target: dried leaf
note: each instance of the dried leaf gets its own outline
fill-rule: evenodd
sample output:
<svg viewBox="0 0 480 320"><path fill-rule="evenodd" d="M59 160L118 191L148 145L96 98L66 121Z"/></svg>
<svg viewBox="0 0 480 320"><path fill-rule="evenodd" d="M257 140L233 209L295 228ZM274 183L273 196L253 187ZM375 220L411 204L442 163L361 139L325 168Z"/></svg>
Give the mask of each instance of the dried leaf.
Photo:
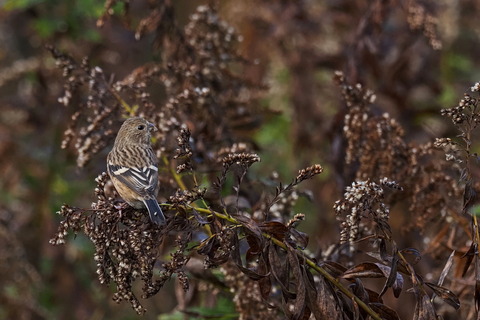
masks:
<svg viewBox="0 0 480 320"><path fill-rule="evenodd" d="M260 274L250 269L249 269L237 264L237 267L246 275L251 279L254 280L259 280L264 278L268 276L268 274L262 275L264 274Z"/></svg>
<svg viewBox="0 0 480 320"><path fill-rule="evenodd" d="M386 255L382 258L380 254L376 252L366 252L367 255L374 258L379 261L382 261L388 263L392 263L393 259L393 257L389 255ZM408 274L409 272L405 265L403 263L401 260L397 262L397 272L406 273Z"/></svg>
<svg viewBox="0 0 480 320"><path fill-rule="evenodd" d="M374 220L376 224L376 228L380 229L380 231L388 238L386 239L391 239L391 228L389 224L386 220L377 218L378 217L374 217L373 221Z"/></svg>
<svg viewBox="0 0 480 320"><path fill-rule="evenodd" d="M300 319L303 315L306 304L306 294L305 283L301 269L300 263L298 257L294 248L287 246L287 255L290 266L293 274L296 280L296 289L295 287L296 295L293 304L291 307L292 313L292 319Z"/></svg>
<svg viewBox="0 0 480 320"><path fill-rule="evenodd" d="M462 273L462 277L464 277L466 274L470 266L473 259L477 252L477 246L475 242L472 242L472 243L469 249L462 257L463 258L467 257L466 258L466 259Z"/></svg>
<svg viewBox="0 0 480 320"><path fill-rule="evenodd" d="M391 269L390 267L383 265L379 263L375 263L365 262L367 263L362 263L349 269L345 271L342 277L346 279L357 278L357 277L362 278L373 278L388 277Z"/></svg>
<svg viewBox="0 0 480 320"><path fill-rule="evenodd" d="M378 278L383 277L385 276L381 269L378 267L376 263L372 263L366 262L368 263L362 263L351 268L344 272L345 273L341 277L345 279L364 278Z"/></svg>
<svg viewBox="0 0 480 320"><path fill-rule="evenodd" d="M335 292L331 286L324 278L320 276L316 282L316 299L312 301L310 307L316 320L331 319L342 320L346 319L344 311L341 302L336 295Z"/></svg>
<svg viewBox="0 0 480 320"><path fill-rule="evenodd" d="M258 243L258 238L248 233L245 237L249 246L246 256L247 261L250 261L260 254L261 254L262 250L259 241Z"/></svg>
<svg viewBox="0 0 480 320"><path fill-rule="evenodd" d="M400 319L397 313L392 309L380 303L369 303L369 305L372 309L374 311L381 316L382 319L389 320L398 320Z"/></svg>
<svg viewBox="0 0 480 320"><path fill-rule="evenodd" d="M388 287L392 287L395 297L398 297L403 287L403 276L396 271L398 263L398 260L394 260L392 263L393 268L379 263L363 263L356 266L345 271L342 277L346 279L365 278L378 278L383 277L387 278L387 281L380 295L380 296L384 294Z"/></svg>
<svg viewBox="0 0 480 320"><path fill-rule="evenodd" d="M403 277L398 273L397 272L398 260L398 256L395 254L392 259L389 275L388 274L387 280L380 294L381 297L386 292L389 287L392 287L394 295L397 299L399 297L401 292L403 288Z"/></svg>
<svg viewBox="0 0 480 320"><path fill-rule="evenodd" d="M347 268L340 264L336 262L332 261L323 261L321 265L323 267L331 274L335 277L339 277L345 273L347 269Z"/></svg>
<svg viewBox="0 0 480 320"><path fill-rule="evenodd" d="M259 227L257 223L252 219L244 215L239 215L235 217L238 222L242 224L247 230L250 233L257 238L257 240L260 244L263 243L264 238L263 238L261 229ZM259 246L262 247L264 246Z"/></svg>
<svg viewBox="0 0 480 320"><path fill-rule="evenodd" d="M267 246L268 256L268 264L270 265L271 275L274 279L276 283L280 286L283 295L286 300L293 299L295 298L295 293L290 291L288 288L289 284L289 264L285 263L285 259L280 259L278 251L279 249L272 245Z"/></svg>
<svg viewBox="0 0 480 320"><path fill-rule="evenodd" d="M392 258L388 253L387 251L387 247L385 239L381 238L379 240L379 251L381 259L382 260L385 262L390 262Z"/></svg>
<svg viewBox="0 0 480 320"><path fill-rule="evenodd" d="M413 248L406 248L399 251L404 255L413 255L414 257L414 261L410 264L414 265L418 263L422 258L421 254L420 253L417 249Z"/></svg>
<svg viewBox="0 0 480 320"><path fill-rule="evenodd" d="M464 194L463 213L467 213L470 208L475 204L477 198L477 194L475 189L472 185L472 183L470 179L468 179L468 181L465 185Z"/></svg>
<svg viewBox="0 0 480 320"><path fill-rule="evenodd" d="M265 261L260 257L257 261L257 272L251 269L244 266L242 262L239 247L240 247L237 234L235 233L232 237L233 248L230 255L237 266L243 273L253 280L259 280L264 278L268 276L267 269L265 266ZM267 274L261 274L258 272L264 272Z"/></svg>
<svg viewBox="0 0 480 320"><path fill-rule="evenodd" d="M262 232L256 222L249 217L243 215L239 215L235 217L237 221L241 223L245 227L246 239L249 245L249 249L247 250L246 257L247 261L253 260L257 255L261 254L264 246L265 239L262 234Z"/></svg>
<svg viewBox="0 0 480 320"><path fill-rule="evenodd" d="M437 315L436 314L433 306L428 296L424 294L417 294L417 301L414 313L413 320L433 320L437 319Z"/></svg>
<svg viewBox="0 0 480 320"><path fill-rule="evenodd" d="M360 280L355 278L354 281L355 282L350 285L351 292L352 291L358 298L366 303L369 303L369 295L363 284Z"/></svg>
<svg viewBox="0 0 480 320"><path fill-rule="evenodd" d="M287 235L288 230L287 226L279 222L275 221L268 221L259 225L260 230L267 233L272 235L275 238L281 241L284 241L285 237L286 233Z"/></svg>
<svg viewBox="0 0 480 320"><path fill-rule="evenodd" d="M458 298L454 293L449 290L445 288L432 283L426 282L425 283L426 285L433 290L436 295L437 295L444 301L453 307L453 308L458 309L460 306L460 302Z"/></svg>
<svg viewBox="0 0 480 320"><path fill-rule="evenodd" d="M456 252L457 251L453 250L448 259L444 267L437 283L438 286L442 286L445 279L453 264L453 260Z"/></svg>
<svg viewBox="0 0 480 320"><path fill-rule="evenodd" d="M202 255L208 255L208 254L212 249L212 248L215 243L216 236L214 235L204 240L199 244L197 248L197 252Z"/></svg>
<svg viewBox="0 0 480 320"><path fill-rule="evenodd" d="M268 301L271 292L272 286L272 285L271 281L269 277L264 277L258 281L259 286L261 295L264 300L267 301Z"/></svg>
<svg viewBox="0 0 480 320"><path fill-rule="evenodd" d="M297 246L302 250L306 248L308 244L309 240L309 238L308 234L305 233L297 230L293 228L290 228L289 231L290 235L294 238L295 242L295 246Z"/></svg>
<svg viewBox="0 0 480 320"><path fill-rule="evenodd" d="M368 301L370 301L370 303L378 303L383 304L383 301L380 295L376 292L367 288L365 288L368 294Z"/></svg>

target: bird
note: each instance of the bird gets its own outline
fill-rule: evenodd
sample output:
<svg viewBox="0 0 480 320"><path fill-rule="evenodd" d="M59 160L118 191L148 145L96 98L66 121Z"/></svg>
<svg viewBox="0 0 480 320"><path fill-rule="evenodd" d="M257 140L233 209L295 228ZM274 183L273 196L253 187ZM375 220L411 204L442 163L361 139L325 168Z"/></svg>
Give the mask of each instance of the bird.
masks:
<svg viewBox="0 0 480 320"><path fill-rule="evenodd" d="M159 185L158 180L158 170L157 159L151 145L151 133L157 129L153 124L140 117L133 117L124 121L118 132L112 149L107 156L107 170L114 186L121 198L131 206L137 209L147 208L151 221L157 225L166 225L165 217L156 199L158 192Z"/></svg>

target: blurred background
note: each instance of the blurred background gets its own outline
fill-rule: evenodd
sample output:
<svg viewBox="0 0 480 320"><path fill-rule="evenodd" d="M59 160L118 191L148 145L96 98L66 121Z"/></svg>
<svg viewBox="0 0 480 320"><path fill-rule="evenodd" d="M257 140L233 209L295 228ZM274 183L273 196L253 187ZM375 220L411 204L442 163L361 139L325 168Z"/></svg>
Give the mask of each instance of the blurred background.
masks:
<svg viewBox="0 0 480 320"><path fill-rule="evenodd" d="M342 154L336 138L342 132L344 109L339 88L332 80L335 70L342 70L350 83L360 83L376 92L377 99L373 107L375 115L387 112L404 127L406 142L424 143L439 137L457 135L448 121L440 116L440 109L453 106L474 83L480 80L480 2L473 0L416 1L412 0L386 1L355 0L351 1L194 1L171 1L173 18L180 29L185 26L198 6L210 3L217 8L219 16L241 36L238 52L250 62L235 70L260 88L255 126L241 129L241 137L255 142L262 162L251 168L256 175L268 177L275 170L282 181L289 182L299 169L318 162L326 169L322 175L302 186L302 190L310 189L313 201L301 197L295 210L306 214L308 223L301 229L310 234L310 251L324 250L339 240L339 228L333 209L334 202L342 197L343 190L350 182L341 177ZM64 106L57 101L64 93L64 79L45 45L52 45L70 54L78 61L88 56L92 65L99 65L107 75L120 80L137 67L151 61L164 62L152 34L136 40L135 29L141 19L148 15L154 1L132 1L126 18L122 2L115 5L101 27L97 21L104 16L105 2L94 0L70 1L48 0L2 0L0 7L0 319L136 319L137 315L126 302L118 305L111 300L112 291L96 282L93 245L81 235L61 247L48 244L59 223L57 212L63 203L86 208L94 201L94 178L105 169L105 159L109 146L101 151L83 168L78 168L73 150L61 148L63 133L75 108ZM145 303L148 319L175 319L175 290L173 282ZM409 235L402 230L403 218L391 218L397 237ZM409 246L406 236L401 245ZM398 310L400 317L409 311Z"/></svg>

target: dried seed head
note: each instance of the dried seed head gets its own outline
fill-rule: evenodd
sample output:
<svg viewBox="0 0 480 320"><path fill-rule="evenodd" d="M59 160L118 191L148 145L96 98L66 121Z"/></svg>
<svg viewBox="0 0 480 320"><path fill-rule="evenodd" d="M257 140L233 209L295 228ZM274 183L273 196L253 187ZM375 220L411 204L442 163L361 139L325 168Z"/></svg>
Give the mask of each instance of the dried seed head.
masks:
<svg viewBox="0 0 480 320"><path fill-rule="evenodd" d="M299 170L298 174L296 178L296 181L300 182L311 178L323 172L323 169L321 165L317 164L313 165L304 169Z"/></svg>
<svg viewBox="0 0 480 320"><path fill-rule="evenodd" d="M258 162L260 161L260 157L256 154L252 153L240 153L238 154L229 154L225 157L222 160L223 165L226 169L227 168L234 164L240 165L246 167L250 167L253 163Z"/></svg>

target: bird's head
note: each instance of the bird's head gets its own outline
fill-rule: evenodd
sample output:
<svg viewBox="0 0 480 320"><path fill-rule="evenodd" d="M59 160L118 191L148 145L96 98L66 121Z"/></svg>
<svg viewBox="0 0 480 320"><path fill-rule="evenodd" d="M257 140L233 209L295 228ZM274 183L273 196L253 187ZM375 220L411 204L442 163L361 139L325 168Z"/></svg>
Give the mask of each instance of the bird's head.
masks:
<svg viewBox="0 0 480 320"><path fill-rule="evenodd" d="M130 118L124 121L117 135L115 142L115 144L150 144L151 133L157 129L153 124L140 117L133 117L135 118Z"/></svg>

